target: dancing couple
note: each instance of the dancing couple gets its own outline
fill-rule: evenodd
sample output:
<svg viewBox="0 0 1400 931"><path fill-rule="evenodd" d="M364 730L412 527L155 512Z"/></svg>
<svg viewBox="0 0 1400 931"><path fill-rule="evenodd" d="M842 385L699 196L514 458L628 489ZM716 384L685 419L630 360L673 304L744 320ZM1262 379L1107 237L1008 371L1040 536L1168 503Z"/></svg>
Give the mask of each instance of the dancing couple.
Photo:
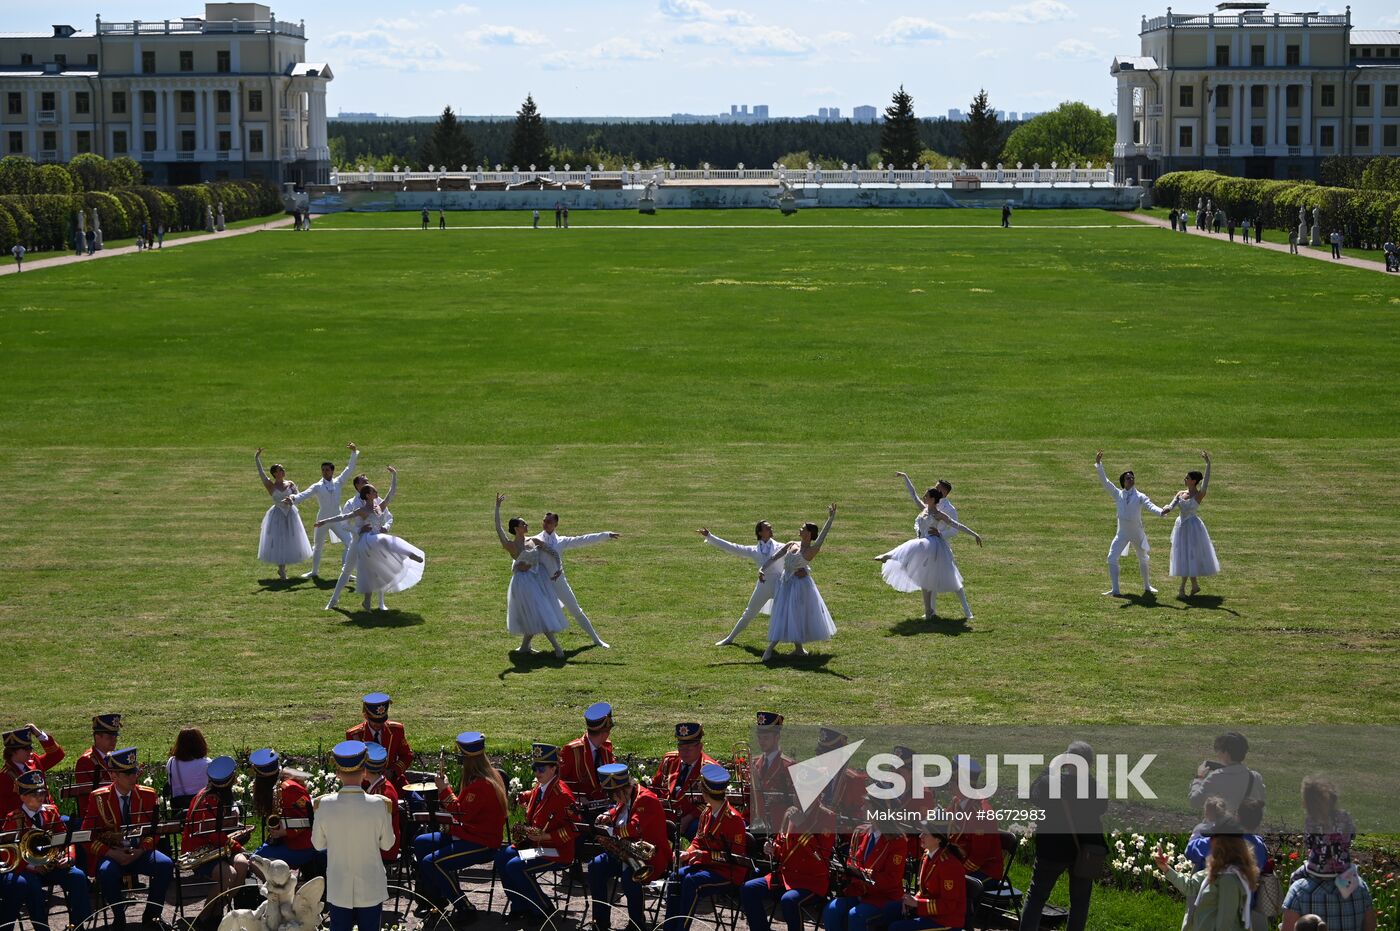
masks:
<svg viewBox="0 0 1400 931"><path fill-rule="evenodd" d="M324 610L334 610L353 572L357 572L356 589L363 594L362 604L365 610L371 609L373 596L377 595L379 611L386 610L384 595L409 589L421 580L425 562L423 551L388 531L393 519L387 507L397 493L397 471L391 466L387 466L391 478L389 492L381 499L374 484L355 478L358 497L347 504L341 513L316 521L315 528L346 522L354 528L354 537L332 595Z"/></svg>
<svg viewBox="0 0 1400 931"><path fill-rule="evenodd" d="M903 479L910 497L919 511L915 521L915 537L895 549L874 558L881 563L881 574L886 583L900 592L922 591L925 620L936 620L936 597L941 592L955 592L959 596L965 621L974 619L965 591L964 584L948 541L959 532L965 532L975 539L979 548L984 544L981 536L957 520L957 513L948 499L952 484L942 479L921 497L907 472L895 472L896 476Z"/></svg>

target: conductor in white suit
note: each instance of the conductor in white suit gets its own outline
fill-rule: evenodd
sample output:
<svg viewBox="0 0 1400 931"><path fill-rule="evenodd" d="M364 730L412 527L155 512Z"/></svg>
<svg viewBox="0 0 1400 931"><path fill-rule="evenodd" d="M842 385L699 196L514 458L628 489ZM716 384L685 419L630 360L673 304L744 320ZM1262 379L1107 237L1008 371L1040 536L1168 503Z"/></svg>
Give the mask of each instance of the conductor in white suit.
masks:
<svg viewBox="0 0 1400 931"><path fill-rule="evenodd" d="M366 794L362 787L368 751L363 741L344 741L334 747L332 753L342 789L316 799L312 830L312 846L326 854L326 898L330 914L330 931L349 931L353 926L362 931L379 931L382 905L388 897L386 874L381 854L393 848L395 841L392 819L393 802L384 796Z"/></svg>
<svg viewBox="0 0 1400 931"><path fill-rule="evenodd" d="M290 498L294 504L299 504L306 499L315 497L318 507L317 520L333 517L340 513L343 485L357 463L358 451L356 444L352 442L346 445L351 452L348 463L340 473L336 476L333 463L327 460L321 464L321 479ZM344 547L342 566L354 540L352 529L342 524L331 524L315 528L313 547L313 567L303 578L319 577L319 570L324 547L333 534Z"/></svg>
<svg viewBox="0 0 1400 931"><path fill-rule="evenodd" d="M731 645L755 617L760 613L771 614L772 600L782 575L781 564L776 564L765 573L764 566L772 557L779 547L774 539L771 524L764 519L755 524L756 545L750 546L733 543L718 537L704 527L697 531L705 541L732 555L755 562L758 568L757 581L747 606L729 634L717 642L716 646Z"/></svg>
<svg viewBox="0 0 1400 931"><path fill-rule="evenodd" d="M556 533L559 520L557 513L546 512L542 521L543 531L534 538L551 546L558 555L560 565L558 573L552 579L556 596L565 610L591 639L595 645L606 649L610 646L598 636L589 619L580 606L565 574L563 557L565 550L579 548L620 538L620 534L613 532L602 532L573 536L561 536Z"/></svg>
<svg viewBox="0 0 1400 931"><path fill-rule="evenodd" d="M1150 585L1149 566L1149 544L1142 520L1142 511L1146 509L1160 517L1164 512L1150 500L1147 495L1136 488L1134 473L1129 469L1120 475L1117 488L1107 476L1102 463L1103 454L1101 450L1096 455L1095 466L1100 482L1115 500L1117 515L1117 529L1108 553L1108 564L1111 589L1103 594L1121 598L1119 582L1119 558L1131 544L1138 557L1144 596L1154 594L1157 590Z"/></svg>

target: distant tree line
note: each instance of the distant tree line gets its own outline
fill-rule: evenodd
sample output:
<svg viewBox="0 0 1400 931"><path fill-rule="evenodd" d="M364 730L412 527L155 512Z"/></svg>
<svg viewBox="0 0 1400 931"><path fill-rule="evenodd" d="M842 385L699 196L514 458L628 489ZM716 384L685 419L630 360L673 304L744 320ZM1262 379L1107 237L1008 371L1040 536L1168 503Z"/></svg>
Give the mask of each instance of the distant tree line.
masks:
<svg viewBox="0 0 1400 931"><path fill-rule="evenodd" d="M1400 158L1385 156L1334 156L1324 160L1320 167L1320 180L1323 185L1400 194Z"/></svg>

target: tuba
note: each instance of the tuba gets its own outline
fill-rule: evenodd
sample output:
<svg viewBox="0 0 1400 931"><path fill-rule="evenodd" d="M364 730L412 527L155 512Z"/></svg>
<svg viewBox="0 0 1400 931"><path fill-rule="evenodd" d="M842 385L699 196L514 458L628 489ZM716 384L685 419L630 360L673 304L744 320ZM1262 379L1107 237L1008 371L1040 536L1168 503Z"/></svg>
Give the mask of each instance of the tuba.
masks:
<svg viewBox="0 0 1400 931"><path fill-rule="evenodd" d="M35 872L46 873L67 860L67 849L61 844L52 844L53 839L45 830L31 829L19 835L17 841L0 845L0 875L11 873L22 863Z"/></svg>

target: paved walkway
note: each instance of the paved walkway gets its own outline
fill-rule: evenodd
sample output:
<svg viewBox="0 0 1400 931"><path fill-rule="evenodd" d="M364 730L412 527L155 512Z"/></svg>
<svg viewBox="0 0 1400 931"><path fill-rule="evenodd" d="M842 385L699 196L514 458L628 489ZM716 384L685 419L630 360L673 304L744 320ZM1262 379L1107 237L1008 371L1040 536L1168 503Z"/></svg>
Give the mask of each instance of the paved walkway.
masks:
<svg viewBox="0 0 1400 931"><path fill-rule="evenodd" d="M1384 262L1345 256L1346 248L1343 249L1343 259L1331 259L1330 246L1322 248L1316 247L1300 246L1299 255L1333 264L1385 273ZM1243 235L1240 229L1236 229L1237 241L1231 244L1227 233L1203 233L1190 225L1187 235L1206 236L1237 248L1256 248L1285 253L1289 252L1288 243L1255 242L1248 246L1242 245L1237 239ZM1145 224L1170 229L1171 223L1167 219L1134 212L1126 216Z"/></svg>
<svg viewBox="0 0 1400 931"><path fill-rule="evenodd" d="M101 250L91 256L68 253L61 255L32 259L26 257L23 266L24 272L51 267L134 253L138 251L134 244ZM285 227L295 222L293 217L287 216L260 224L212 233L205 233L166 240L172 248L184 245L244 235L260 231ZM0 265L0 276L19 273L19 269L13 264Z"/></svg>

